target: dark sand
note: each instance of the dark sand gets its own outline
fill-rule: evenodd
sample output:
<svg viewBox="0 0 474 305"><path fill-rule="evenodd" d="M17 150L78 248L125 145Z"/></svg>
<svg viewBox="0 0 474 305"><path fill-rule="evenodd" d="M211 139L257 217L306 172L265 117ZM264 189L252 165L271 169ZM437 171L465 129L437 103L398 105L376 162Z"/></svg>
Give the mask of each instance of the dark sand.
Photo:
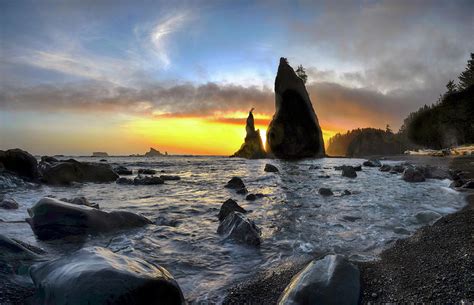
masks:
<svg viewBox="0 0 474 305"><path fill-rule="evenodd" d="M357 263L361 272L361 292L360 303L416 302L455 303L462 301L474 302L474 194L467 195L467 204L464 209L440 219L431 226L426 226L417 231L414 235L403 240L399 240L392 246L381 253L381 259L373 262ZM305 266L305 262L297 262L274 268L237 284L230 288L223 304L276 304L280 295L291 279L296 274ZM415 164L429 165L447 169L464 171L467 178L474 178L474 157L443 157L409 156L397 156L385 157L386 160L406 161Z"/></svg>

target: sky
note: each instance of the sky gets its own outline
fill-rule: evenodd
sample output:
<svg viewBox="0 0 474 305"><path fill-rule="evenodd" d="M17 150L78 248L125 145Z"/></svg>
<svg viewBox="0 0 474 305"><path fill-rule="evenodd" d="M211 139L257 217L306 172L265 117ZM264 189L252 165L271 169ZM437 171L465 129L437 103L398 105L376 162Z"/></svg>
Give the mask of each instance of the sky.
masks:
<svg viewBox="0 0 474 305"><path fill-rule="evenodd" d="M286 57L294 68L302 63L308 75L307 89L322 127L325 141L335 133L363 127L384 128L388 124L396 131L409 112L436 101L450 79L456 79L465 66L470 53L474 51L474 0L432 1L276 1L192 1L50 0L38 1L4 0L0 2L0 149L19 147L36 154L90 154L94 151L105 151L111 154L142 154L151 147L177 154L229 155L238 150L245 136L245 120L249 109L255 107L256 124L263 136L274 111L273 85L280 57Z"/></svg>

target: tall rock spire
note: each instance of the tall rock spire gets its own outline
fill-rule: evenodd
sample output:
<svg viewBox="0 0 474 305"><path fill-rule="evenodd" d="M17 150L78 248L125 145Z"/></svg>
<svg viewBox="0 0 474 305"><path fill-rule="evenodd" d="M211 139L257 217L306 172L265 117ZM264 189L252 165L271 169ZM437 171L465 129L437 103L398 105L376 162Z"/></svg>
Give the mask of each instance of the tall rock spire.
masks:
<svg viewBox="0 0 474 305"><path fill-rule="evenodd" d="M232 157L239 157L251 159L266 158L266 153L264 149L263 142L261 138L259 130L255 130L253 113L254 107L249 112L249 114L246 123L246 135L245 140L241 147Z"/></svg>
<svg viewBox="0 0 474 305"><path fill-rule="evenodd" d="M303 81L298 77L293 69L288 63L286 58L281 58L275 82L275 113L267 131L267 150L277 158L288 159L295 159L309 157L321 157L325 156L324 144L322 136L322 132L315 112Z"/></svg>

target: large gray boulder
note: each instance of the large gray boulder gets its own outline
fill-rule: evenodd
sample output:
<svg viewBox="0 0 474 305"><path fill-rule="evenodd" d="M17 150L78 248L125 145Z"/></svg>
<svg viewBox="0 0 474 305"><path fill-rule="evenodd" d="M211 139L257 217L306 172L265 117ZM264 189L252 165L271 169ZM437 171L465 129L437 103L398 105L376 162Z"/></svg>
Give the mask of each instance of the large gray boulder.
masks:
<svg viewBox="0 0 474 305"><path fill-rule="evenodd" d="M185 304L184 298L181 289L170 273L162 267L138 258L132 258L114 253L107 249L99 247L92 247L79 250L69 255L54 260L33 265L30 270L30 274L37 289L33 304L56 305L114 305Z"/></svg>
<svg viewBox="0 0 474 305"><path fill-rule="evenodd" d="M267 150L277 158L288 159L295 159L309 157L323 157L325 152L321 129L303 80L298 77L285 58L281 58L275 82L275 113L267 130Z"/></svg>
<svg viewBox="0 0 474 305"><path fill-rule="evenodd" d="M360 277L358 268L346 260L343 256L337 255L327 255L324 259L313 261L309 264L293 278L280 297L278 305L308 305L312 304L339 305L354 305L358 303L360 288Z"/></svg>
<svg viewBox="0 0 474 305"><path fill-rule="evenodd" d="M41 252L37 253L30 250L36 248L32 246L28 246L28 248L22 243L16 240L10 238L0 233L0 261L6 261L8 262L18 260L33 260L39 258Z"/></svg>
<svg viewBox="0 0 474 305"><path fill-rule="evenodd" d="M265 158L266 154L260 134L260 131L255 129L254 122L253 111L253 107L249 112L249 114L246 123L246 136L243 143L238 151L233 154L232 157L238 157L250 159L254 159Z"/></svg>
<svg viewBox="0 0 474 305"><path fill-rule="evenodd" d="M80 162L73 159L52 163L40 162L40 167L42 174L42 179L46 184L55 185L67 185L73 182L93 182L97 183L114 182L119 176L112 168L109 164L105 164L89 162Z"/></svg>
<svg viewBox="0 0 474 305"><path fill-rule="evenodd" d="M410 167L406 167L402 175L402 179L405 181L410 182L421 182L425 181L425 177L423 171L417 168Z"/></svg>
<svg viewBox="0 0 474 305"><path fill-rule="evenodd" d="M219 225L217 231L218 234L222 235L226 238L231 238L236 241L239 242L254 246L259 246L261 243L261 230L256 226L254 222L249 219L243 214L239 212L230 212L226 217Z"/></svg>
<svg viewBox="0 0 474 305"><path fill-rule="evenodd" d="M232 199L227 199L222 205L219 212L218 217L219 221L223 221L230 213L234 212L247 213L245 209L238 205L238 203Z"/></svg>
<svg viewBox="0 0 474 305"><path fill-rule="evenodd" d="M125 211L115 211L107 212L94 208L65 202L52 198L46 197L37 202L34 206L28 209L30 217L26 219L35 234L39 239L44 240L57 239L72 235L82 235L104 233L123 229L143 226L152 223L150 220L143 216Z"/></svg>
<svg viewBox="0 0 474 305"><path fill-rule="evenodd" d="M4 151L0 150L0 161L3 165L4 169L14 173L21 177L26 178L32 180L37 179L39 175L38 170L38 164L36 158L27 152L23 150L19 149L11 149Z"/></svg>

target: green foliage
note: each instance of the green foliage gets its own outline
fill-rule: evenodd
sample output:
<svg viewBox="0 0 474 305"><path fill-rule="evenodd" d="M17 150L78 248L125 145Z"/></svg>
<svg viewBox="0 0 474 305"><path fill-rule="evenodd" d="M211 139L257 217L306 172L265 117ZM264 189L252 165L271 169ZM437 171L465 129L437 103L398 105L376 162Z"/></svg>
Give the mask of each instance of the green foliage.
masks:
<svg viewBox="0 0 474 305"><path fill-rule="evenodd" d="M459 77L459 84L458 86L459 90L464 90L468 88L470 86L474 85L474 53L469 54L471 58L472 59L468 60L467 66L464 72L461 73Z"/></svg>
<svg viewBox="0 0 474 305"><path fill-rule="evenodd" d="M297 75L297 76L303 80L304 84L306 84L308 77L306 73L306 72L305 68L301 65L299 65L295 71Z"/></svg>

